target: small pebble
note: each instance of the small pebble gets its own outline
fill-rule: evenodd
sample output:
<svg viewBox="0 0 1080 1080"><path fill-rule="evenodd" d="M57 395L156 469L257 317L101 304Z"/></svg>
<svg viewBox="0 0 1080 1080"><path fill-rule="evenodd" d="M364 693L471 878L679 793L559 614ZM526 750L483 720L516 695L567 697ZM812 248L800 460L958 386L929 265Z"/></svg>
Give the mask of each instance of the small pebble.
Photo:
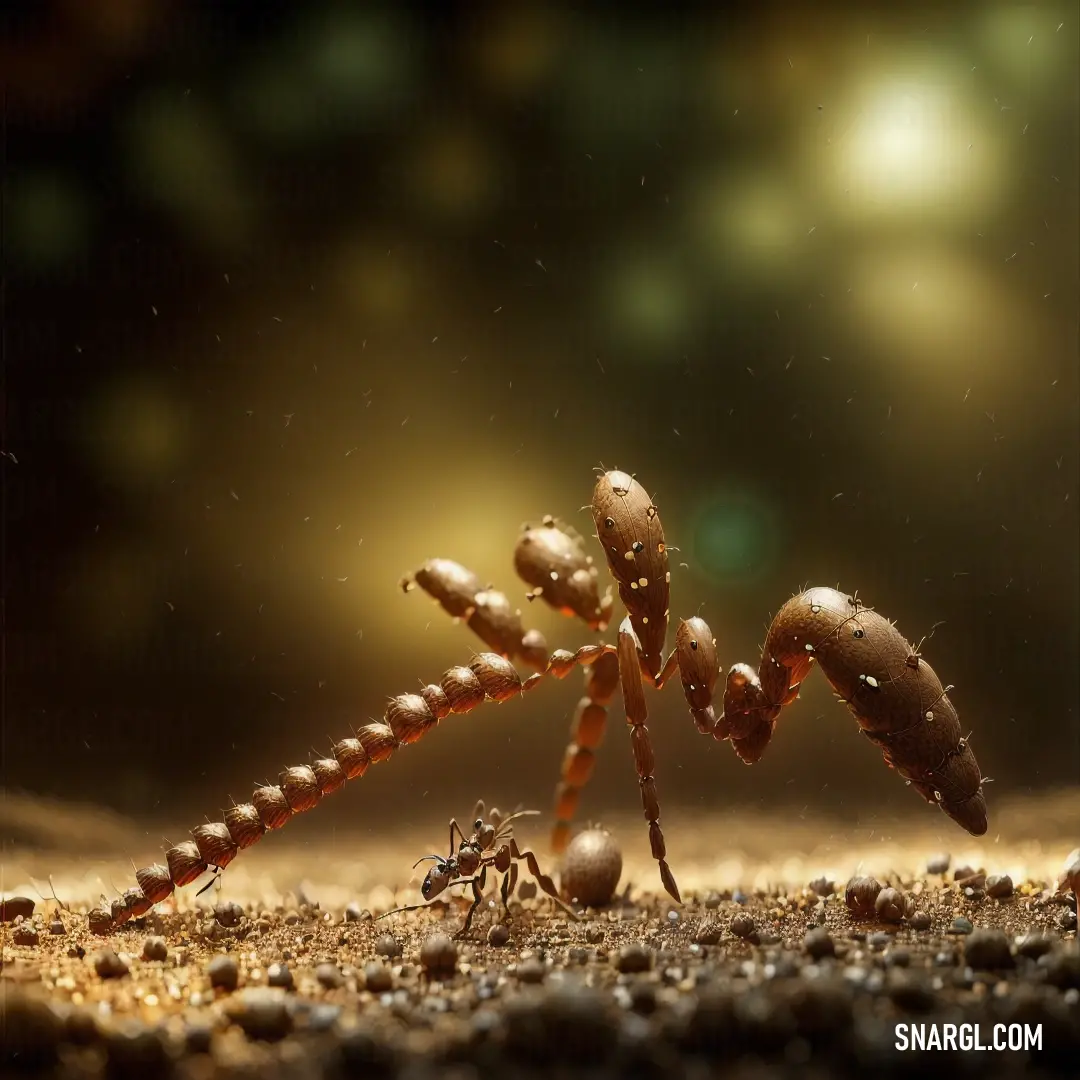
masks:
<svg viewBox="0 0 1080 1080"><path fill-rule="evenodd" d="M804 946L811 957L816 960L835 955L835 943L828 931L823 928L814 928L807 933L804 940Z"/></svg>
<svg viewBox="0 0 1080 1080"><path fill-rule="evenodd" d="M392 972L388 966L380 962L372 962L367 965L364 972L365 988L372 993L381 994L391 990L393 985Z"/></svg>
<svg viewBox="0 0 1080 1080"><path fill-rule="evenodd" d="M435 934L428 937L422 944L420 952L420 961L422 966L430 976L453 974L456 969L458 952L456 944L445 934Z"/></svg>
<svg viewBox="0 0 1080 1080"><path fill-rule="evenodd" d="M382 936L376 941L375 950L378 955L389 958L394 958L400 956L402 952L401 944L392 936L387 934Z"/></svg>
<svg viewBox="0 0 1080 1080"><path fill-rule="evenodd" d="M211 960L207 970L212 987L232 992L237 988L239 981L239 966L234 957L225 954L216 956Z"/></svg>
<svg viewBox="0 0 1080 1080"><path fill-rule="evenodd" d="M66 929L63 923L58 918L49 923L49 931L51 935L58 936L66 933Z"/></svg>
<svg viewBox="0 0 1080 1080"><path fill-rule="evenodd" d="M20 917L28 919L32 916L35 909L35 902L29 897L15 896L0 901L0 922L13 922Z"/></svg>
<svg viewBox="0 0 1080 1080"><path fill-rule="evenodd" d="M237 902L229 901L216 906L214 910L215 920L223 927L234 927L240 924L244 915L243 909Z"/></svg>
<svg viewBox="0 0 1080 1080"><path fill-rule="evenodd" d="M966 962L971 968L978 970L996 970L1010 968L1015 966L1008 939L1001 930L979 928L972 931L965 942L964 954Z"/></svg>
<svg viewBox="0 0 1080 1080"><path fill-rule="evenodd" d="M651 968L653 960L653 954L651 949L639 942L630 942L622 947L618 952L615 963L616 969L621 973L638 973L647 971Z"/></svg>
<svg viewBox="0 0 1080 1080"><path fill-rule="evenodd" d="M532 957L520 963L517 967L517 977L522 983L533 984L541 983L546 975L546 967L538 958Z"/></svg>
<svg viewBox="0 0 1080 1080"><path fill-rule="evenodd" d="M976 871L970 866L965 864L957 867L954 872L953 877L955 882L965 881L976 876Z"/></svg>
<svg viewBox="0 0 1080 1080"><path fill-rule="evenodd" d="M933 875L943 875L948 871L951 861L951 855L947 853L938 853L928 859L926 866L927 873Z"/></svg>
<svg viewBox="0 0 1080 1080"><path fill-rule="evenodd" d="M962 916L956 916L952 922L950 932L957 934L971 934L973 931L973 925L970 920Z"/></svg>
<svg viewBox="0 0 1080 1080"><path fill-rule="evenodd" d="M267 971L267 981L269 986L274 987L288 989L292 989L294 982L293 974L287 965L283 963L275 963L270 965Z"/></svg>
<svg viewBox="0 0 1080 1080"><path fill-rule="evenodd" d="M340 987L344 984L344 978L340 970L337 965L329 962L319 963L315 970L315 976L320 985L327 989L336 989Z"/></svg>
<svg viewBox="0 0 1080 1080"><path fill-rule="evenodd" d="M731 923L731 932L735 935L744 939L752 936L755 932L756 928L754 918L747 913L743 912L734 916Z"/></svg>
<svg viewBox="0 0 1080 1080"><path fill-rule="evenodd" d="M901 967L905 968L909 966L911 958L907 950L899 948L892 948L887 951L885 957L886 964L891 967Z"/></svg>
<svg viewBox="0 0 1080 1080"><path fill-rule="evenodd" d="M325 1002L319 1002L312 1009L308 1017L307 1029L317 1033L331 1031L341 1014L341 1006Z"/></svg>
<svg viewBox="0 0 1080 1080"><path fill-rule="evenodd" d="M31 947L39 945L39 935L32 925L24 924L17 925L12 934L12 941L14 945Z"/></svg>
<svg viewBox="0 0 1080 1080"><path fill-rule="evenodd" d="M1078 921L1077 913L1069 909L1064 909L1057 915L1057 923L1059 928L1066 932L1077 929Z"/></svg>
<svg viewBox="0 0 1080 1080"><path fill-rule="evenodd" d="M1003 875L994 875L987 878L986 883L986 891L989 896L995 899L1004 899L1012 896L1014 892L1014 885L1012 879L1007 873Z"/></svg>
<svg viewBox="0 0 1080 1080"><path fill-rule="evenodd" d="M581 832L571 840L563 857L561 877L561 891L568 900L574 900L586 906L599 907L611 901L622 873L622 855L619 846L608 831L592 827Z"/></svg>
<svg viewBox="0 0 1080 1080"><path fill-rule="evenodd" d="M693 941L698 944L711 945L718 944L722 937L723 929L720 921L713 917L707 917L700 922L693 936Z"/></svg>
<svg viewBox="0 0 1080 1080"><path fill-rule="evenodd" d="M833 882L824 877L819 877L810 883L809 887L814 893L820 897L828 897L832 895L835 887Z"/></svg>
<svg viewBox="0 0 1080 1080"><path fill-rule="evenodd" d="M233 998L228 1015L251 1039L274 1041L282 1039L289 1034L293 1026L293 1019L284 996L266 988L248 988Z"/></svg>
<svg viewBox="0 0 1080 1080"><path fill-rule="evenodd" d="M717 909L722 903L722 897L718 892L712 891L706 894L704 901L704 905L706 909L713 910Z"/></svg>
<svg viewBox="0 0 1080 1080"><path fill-rule="evenodd" d="M507 926L502 923L497 923L490 927L487 936L487 941L489 945L495 948L502 948L508 944L510 937L510 932Z"/></svg>
<svg viewBox="0 0 1080 1080"><path fill-rule="evenodd" d="M586 930L586 941L590 944L601 944L604 940L604 931L601 925L594 923L588 926Z"/></svg>
<svg viewBox="0 0 1080 1080"><path fill-rule="evenodd" d="M1016 950L1018 954L1030 959L1036 960L1040 957L1052 951L1058 942L1057 936L1040 931L1033 931L1024 935L1017 941Z"/></svg>
<svg viewBox="0 0 1080 1080"><path fill-rule="evenodd" d="M94 965L98 976L103 979L124 977L129 971L128 965L114 950L102 950L95 958Z"/></svg>
<svg viewBox="0 0 1080 1080"><path fill-rule="evenodd" d="M154 936L146 938L143 944L142 956L144 960L160 962L166 960L168 955L167 945L165 939L161 937Z"/></svg>
<svg viewBox="0 0 1080 1080"><path fill-rule="evenodd" d="M921 911L917 911L910 917L910 924L913 929L919 931L929 930L932 925L932 919L928 913Z"/></svg>

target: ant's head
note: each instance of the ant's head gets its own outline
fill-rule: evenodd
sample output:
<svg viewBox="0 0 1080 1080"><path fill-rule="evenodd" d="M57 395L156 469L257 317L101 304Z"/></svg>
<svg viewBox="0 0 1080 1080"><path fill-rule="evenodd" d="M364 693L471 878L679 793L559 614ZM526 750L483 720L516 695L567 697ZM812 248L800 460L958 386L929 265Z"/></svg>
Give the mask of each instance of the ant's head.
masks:
<svg viewBox="0 0 1080 1080"><path fill-rule="evenodd" d="M447 888L457 871L456 860L445 860L435 855L429 855L419 861L434 860L434 864L427 873L421 887L421 893L425 901L431 900Z"/></svg>
<svg viewBox="0 0 1080 1080"><path fill-rule="evenodd" d="M494 841L496 830L494 824L484 822L482 819L478 818L474 823L474 834L476 843L482 851L490 848Z"/></svg>

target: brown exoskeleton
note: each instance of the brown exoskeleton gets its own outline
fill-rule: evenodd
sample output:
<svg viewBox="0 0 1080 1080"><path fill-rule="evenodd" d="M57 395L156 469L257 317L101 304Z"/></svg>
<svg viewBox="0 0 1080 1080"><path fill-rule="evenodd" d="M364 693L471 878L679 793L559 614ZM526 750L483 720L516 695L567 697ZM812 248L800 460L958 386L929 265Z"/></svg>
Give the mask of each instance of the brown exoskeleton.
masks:
<svg viewBox="0 0 1080 1080"><path fill-rule="evenodd" d="M473 900L462 927L454 936L459 938L467 935L475 913L482 901L488 869L503 874L500 895L504 909L509 917L508 903L518 881L518 861L525 861L529 870L543 891L575 919L577 914L563 903L551 878L542 872L532 851L520 849L513 835L513 822L521 817L536 815L540 811L520 809L505 817L494 807L485 820L483 800L475 806L472 834L467 838L455 819L450 820L449 853L447 857L429 853L412 865L414 869L426 860L435 863L428 871L421 886L424 904L408 905L385 912L380 918L425 907L453 884L471 885ZM455 837L460 837L460 842L455 850Z"/></svg>
<svg viewBox="0 0 1080 1080"><path fill-rule="evenodd" d="M564 849L581 790L591 775L612 699L621 687L650 844L665 888L678 901L679 892L666 859L643 679L660 689L677 669L696 728L718 740L728 740L744 763L757 762L770 740L780 711L797 699L799 687L815 662L889 765L923 796L976 836L987 832L982 776L956 711L935 672L890 622L855 597L825 586L806 589L789 599L771 621L758 667L738 663L728 671L720 716L715 715L714 692L721 668L712 631L700 617L679 621L673 650L664 661L670 576L665 536L657 508L643 486L629 474L614 469L597 477L591 507L595 531L627 615L618 628L617 645L597 643L549 653L542 633L526 629L511 601L455 562L433 559L403 584L406 590L419 586L452 616L463 619L491 650L443 673L439 681L390 699L383 716L334 744L327 756L282 771L277 783L256 788L249 802L229 807L222 821L197 825L191 839L169 847L164 860L136 871L137 884L105 910L92 912L91 927L106 934L213 868L224 869L239 852L406 746L417 742L450 714L467 714L486 701L504 702L538 686L549 675L562 680L578 665L585 669L585 691L577 706L557 792L553 849ZM602 633L614 613L610 596L600 597L599 573L580 536L550 517L541 526L523 529L515 553L515 567L535 597ZM519 660L535 672L523 679L510 660ZM527 857L510 841L510 862ZM480 861L481 873L495 863Z"/></svg>

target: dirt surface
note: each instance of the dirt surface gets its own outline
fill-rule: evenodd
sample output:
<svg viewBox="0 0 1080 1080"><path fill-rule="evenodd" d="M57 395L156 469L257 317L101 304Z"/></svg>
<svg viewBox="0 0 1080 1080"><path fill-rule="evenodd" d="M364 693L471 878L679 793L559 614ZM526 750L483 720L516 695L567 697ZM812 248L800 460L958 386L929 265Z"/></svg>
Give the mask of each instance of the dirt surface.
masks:
<svg viewBox="0 0 1080 1080"><path fill-rule="evenodd" d="M974 841L950 827L918 824L886 836L825 820L672 814L665 817L671 862L684 893L682 906L660 893L639 821L605 822L624 847L625 871L614 903L571 918L526 883L506 913L493 903L480 909L469 940L447 940L460 928L468 902L458 899L378 920L389 907L418 900L411 862L440 843L442 826L371 840L338 836L332 845L291 846L284 833L243 854L202 898L190 887L143 919L105 936L92 935L81 911L134 879L120 851L142 852L146 835L121 820L86 809L9 798L4 809L3 895L35 899L34 913L2 927L3 1067L56 1076L503 1076L551 1074L698 1076L722 1064L741 1076L934 1073L1008 1077L1029 1070L1076 1076L1080 1059L1080 972L1074 896L1056 891L1057 873L1080 836L1080 792L1065 793L996 806L997 835ZM1041 1051L896 1050L896 1023L978 1023L985 1043L997 1023L1042 1024ZM843 887L853 874L871 875L900 892L895 905L862 915L849 911ZM551 871L539 827L523 835ZM40 898L49 876L65 908ZM947 871L927 863L943 851L951 854Z"/></svg>

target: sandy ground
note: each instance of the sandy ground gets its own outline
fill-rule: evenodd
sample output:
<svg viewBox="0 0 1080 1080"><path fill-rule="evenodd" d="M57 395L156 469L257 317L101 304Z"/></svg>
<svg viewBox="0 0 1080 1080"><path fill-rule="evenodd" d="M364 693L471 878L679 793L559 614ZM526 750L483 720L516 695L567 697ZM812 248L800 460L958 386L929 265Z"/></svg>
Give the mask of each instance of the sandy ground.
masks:
<svg viewBox="0 0 1080 1080"><path fill-rule="evenodd" d="M817 1065L828 1074L904 1075L926 1067L1011 1076L1028 1067L1068 1075L1080 1059L1080 956L1077 952L1075 901L1053 890L1065 856L1080 840L1080 790L999 802L993 835L975 840L922 815L903 831L884 835L809 816L667 814L668 854L684 895L681 907L661 895L640 819L605 821L624 849L624 875L614 904L570 918L541 894L512 899L509 916L481 908L471 939L452 943L430 939L459 930L467 905L459 900L379 921L372 916L418 897L411 861L445 842L443 828L387 833L377 842L336 831L332 843L292 843L286 828L241 855L202 898L190 887L143 919L102 938L91 934L80 911L134 882L129 856L144 857L146 829L97 810L9 796L2 802L3 895L34 898L34 916L2 927L3 1064L49 1075L318 1076L377 1075L530 1075L556 1067L568 1074L695 1076L721 1064L744 1075L787 1076ZM902 1054L892 1046L895 1023L905 1020L982 1023L986 1040L995 1022L1043 1024L1041 1051ZM909 916L897 924L852 915L844 901L843 884L856 873L874 875L910 897ZM957 883L954 871L961 866L1013 878L1013 895L990 896L978 875ZM542 823L519 831L550 871ZM944 850L952 855L949 873L927 874L927 858Z"/></svg>

